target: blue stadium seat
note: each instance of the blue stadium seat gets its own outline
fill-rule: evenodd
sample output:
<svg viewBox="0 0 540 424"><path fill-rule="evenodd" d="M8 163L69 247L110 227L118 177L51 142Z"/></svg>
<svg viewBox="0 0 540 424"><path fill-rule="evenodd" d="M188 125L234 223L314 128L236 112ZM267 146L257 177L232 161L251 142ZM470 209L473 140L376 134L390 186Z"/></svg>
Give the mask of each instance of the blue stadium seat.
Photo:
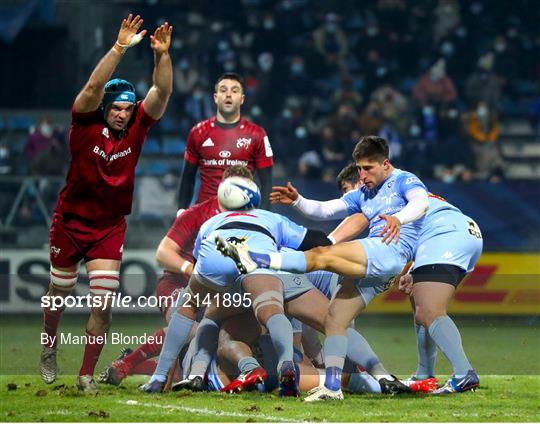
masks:
<svg viewBox="0 0 540 424"><path fill-rule="evenodd" d="M181 129L180 128L180 123L178 122L174 119L170 117L165 116L160 120L159 125L162 131L167 132L174 132L179 133Z"/></svg>
<svg viewBox="0 0 540 424"><path fill-rule="evenodd" d="M184 154L186 146L185 140L174 138L168 138L170 139L165 139L162 148L162 153L169 155L180 156Z"/></svg>
<svg viewBox="0 0 540 424"><path fill-rule="evenodd" d="M150 162L146 168L146 170L145 174L151 176L162 176L166 174L169 170L169 165L166 163L155 161L151 162Z"/></svg>
<svg viewBox="0 0 540 424"><path fill-rule="evenodd" d="M143 147L142 153L145 154L159 154L161 151L160 144L157 138L148 138L144 144Z"/></svg>
<svg viewBox="0 0 540 424"><path fill-rule="evenodd" d="M8 119L8 128L12 130L24 130L28 131L31 127L35 125L35 121L31 116L21 115L16 115L18 116L13 116Z"/></svg>

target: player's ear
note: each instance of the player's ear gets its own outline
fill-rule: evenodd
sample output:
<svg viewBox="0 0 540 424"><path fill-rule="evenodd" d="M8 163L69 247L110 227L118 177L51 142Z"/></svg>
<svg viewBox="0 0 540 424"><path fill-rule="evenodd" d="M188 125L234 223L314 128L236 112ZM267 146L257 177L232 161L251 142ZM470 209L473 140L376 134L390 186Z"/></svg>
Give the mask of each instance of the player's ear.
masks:
<svg viewBox="0 0 540 424"><path fill-rule="evenodd" d="M214 102L217 106L218 101L217 103L217 94L215 91L213 95Z"/></svg>
<svg viewBox="0 0 540 424"><path fill-rule="evenodd" d="M245 94L242 94L241 99L241 104L240 102L241 106L244 102L245 98Z"/></svg>

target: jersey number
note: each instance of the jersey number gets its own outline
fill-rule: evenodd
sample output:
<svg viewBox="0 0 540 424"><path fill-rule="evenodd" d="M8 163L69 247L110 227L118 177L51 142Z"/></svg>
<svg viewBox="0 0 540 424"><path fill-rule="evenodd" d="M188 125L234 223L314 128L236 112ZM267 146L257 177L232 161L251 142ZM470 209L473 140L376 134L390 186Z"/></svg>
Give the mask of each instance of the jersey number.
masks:
<svg viewBox="0 0 540 424"><path fill-rule="evenodd" d="M477 238L482 239L482 235L480 230L477 224L472 220L471 220L469 221L468 222L469 226L468 230L471 235Z"/></svg>

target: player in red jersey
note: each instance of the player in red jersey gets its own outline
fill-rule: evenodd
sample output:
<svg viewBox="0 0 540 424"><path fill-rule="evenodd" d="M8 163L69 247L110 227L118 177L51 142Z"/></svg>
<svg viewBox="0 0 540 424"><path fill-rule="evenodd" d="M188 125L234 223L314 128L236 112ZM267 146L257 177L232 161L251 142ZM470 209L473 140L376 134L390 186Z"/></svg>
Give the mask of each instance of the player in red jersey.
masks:
<svg viewBox="0 0 540 424"><path fill-rule="evenodd" d="M195 125L189 133L184 158L184 164L179 193L179 208L184 209L188 207L192 199L196 172L200 167L201 184L196 203L202 202L216 194L224 170L230 165L243 165L248 167L251 172L256 171L260 182L262 209L267 209L272 177L273 156L272 149L265 130L259 126L242 118L240 110L245 98L241 76L234 73L226 73L220 76L215 86L214 101L217 106L216 116Z"/></svg>
<svg viewBox="0 0 540 424"><path fill-rule="evenodd" d="M72 108L72 121L69 136L71 159L70 168L54 212L50 233L51 282L47 295L67 297L77 282L80 262L84 260L90 281L90 292L94 305L96 300L105 301L105 307L93 307L86 328L84 356L77 383L81 390L92 392L96 390L93 373L109 328L111 312L110 297L119 288L119 271L126 225L124 217L131 212L135 167L149 128L163 115L172 91L172 63L168 52L173 28L166 23L158 27L150 38L151 47L154 51L155 65L152 85L143 102L136 102L133 84L117 78L109 81L127 49L138 43L146 33L146 29L138 33L144 20L130 14L122 23L115 44L98 63L85 86L76 98ZM55 380L58 372L56 360L57 329L64 309L44 308L44 329L42 335L43 350L40 363L40 373L44 382L51 383Z"/></svg>
<svg viewBox="0 0 540 424"><path fill-rule="evenodd" d="M159 305L162 315L168 324L170 315L174 311L172 299L176 299L181 289L186 287L194 265L195 260L192 254L195 241L199 230L204 222L225 210L219 203L216 194L205 201L191 207L180 214L175 220L165 236L160 243L156 253L156 259L165 272L157 283L156 294L160 299ZM149 359L159 355L165 333L165 328L160 328L149 338L149 342L142 345L133 351L124 349L119 358L106 368L100 376L100 383L119 385L124 378L131 374L147 374L152 375L155 369L156 362ZM253 179L251 172L244 166L237 165L226 168L223 174L223 179L233 176L236 176Z"/></svg>

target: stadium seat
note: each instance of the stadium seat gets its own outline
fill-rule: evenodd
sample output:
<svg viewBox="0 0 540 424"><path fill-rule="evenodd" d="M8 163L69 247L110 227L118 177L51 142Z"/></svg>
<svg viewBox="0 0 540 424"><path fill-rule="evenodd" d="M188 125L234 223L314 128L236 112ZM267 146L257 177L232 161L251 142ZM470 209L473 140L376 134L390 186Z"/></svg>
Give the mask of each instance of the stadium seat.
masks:
<svg viewBox="0 0 540 424"><path fill-rule="evenodd" d="M143 147L142 153L145 154L159 154L161 151L160 144L157 138L148 138L144 144Z"/></svg>
<svg viewBox="0 0 540 424"><path fill-rule="evenodd" d="M152 162L151 162L147 165L145 174L151 176L162 176L166 174L169 170L169 165L165 163L161 162L154 161Z"/></svg>
<svg viewBox="0 0 540 424"><path fill-rule="evenodd" d="M35 121L31 116L23 115L17 115L9 118L8 121L8 128L12 130L23 130L28 131L31 127L35 125Z"/></svg>
<svg viewBox="0 0 540 424"><path fill-rule="evenodd" d="M165 138L162 148L162 153L169 155L182 155L185 151L186 144L185 140L180 139L176 138Z"/></svg>
<svg viewBox="0 0 540 424"><path fill-rule="evenodd" d="M165 116L160 120L159 125L162 131L167 132L171 132L179 133L181 129L180 128L180 124L175 119Z"/></svg>

